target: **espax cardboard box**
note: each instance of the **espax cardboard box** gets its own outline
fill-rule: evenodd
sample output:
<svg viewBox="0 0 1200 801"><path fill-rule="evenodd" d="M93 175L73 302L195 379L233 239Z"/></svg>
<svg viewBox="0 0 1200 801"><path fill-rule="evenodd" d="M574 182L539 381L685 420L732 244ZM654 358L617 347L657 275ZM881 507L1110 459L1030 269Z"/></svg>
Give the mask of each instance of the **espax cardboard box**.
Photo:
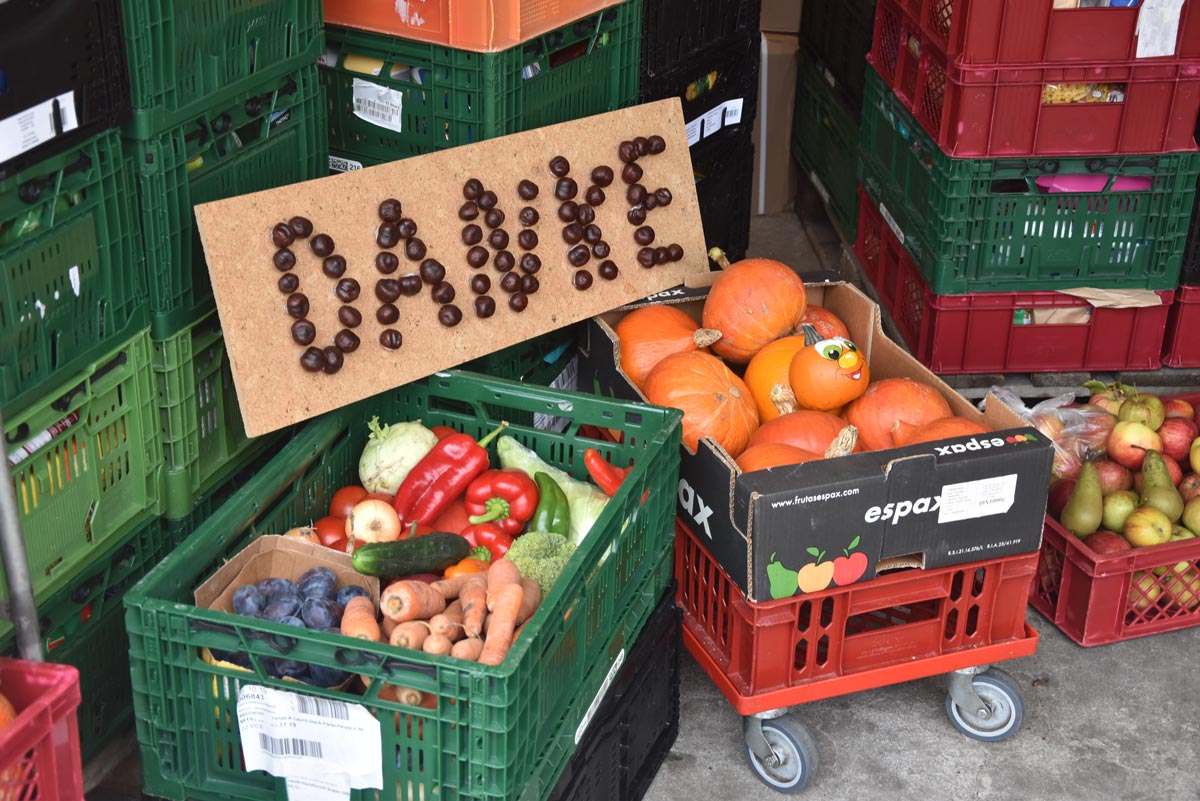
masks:
<svg viewBox="0 0 1200 801"><path fill-rule="evenodd" d="M1052 443L993 397L983 415L882 333L878 307L850 284L809 284L809 302L830 309L847 324L853 340L868 359L872 380L907 376L938 388L957 415L982 420L994 429L993 434L957 438L880 452L871 452L742 474L731 457L709 439L701 440L697 453L682 449L677 511L680 521L693 531L751 601L760 602L867 580L887 569L899 567L939 567L1029 552L1039 549L1053 454ZM620 369L619 345L613 327L631 309L651 303L671 303L698 319L709 287L719 272L691 278L688 284L599 316L585 324L581 338L580 388L627 399L644 399Z"/></svg>

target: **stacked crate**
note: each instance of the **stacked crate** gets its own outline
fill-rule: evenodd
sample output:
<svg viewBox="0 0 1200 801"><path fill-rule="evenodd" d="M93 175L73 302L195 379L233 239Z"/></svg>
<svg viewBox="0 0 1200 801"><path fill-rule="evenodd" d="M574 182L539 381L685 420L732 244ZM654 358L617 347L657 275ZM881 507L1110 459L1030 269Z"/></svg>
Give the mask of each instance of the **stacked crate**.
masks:
<svg viewBox="0 0 1200 801"><path fill-rule="evenodd" d="M1200 167L1194 136L1200 100L1200 13L1185 2L1177 19L1136 3L1087 4L1033 0L997 3L962 0L878 0L860 129L861 187L856 253L914 353L937 373L964 373L1152 369L1159 366L1165 325L1178 283ZM1082 289L1141 290L1138 306L1095 306L1073 292Z"/></svg>
<svg viewBox="0 0 1200 801"><path fill-rule="evenodd" d="M1193 209L1178 287L1174 302L1169 313L1163 348L1163 364L1168 367L1187 368L1200 368L1200 204L1196 204Z"/></svg>

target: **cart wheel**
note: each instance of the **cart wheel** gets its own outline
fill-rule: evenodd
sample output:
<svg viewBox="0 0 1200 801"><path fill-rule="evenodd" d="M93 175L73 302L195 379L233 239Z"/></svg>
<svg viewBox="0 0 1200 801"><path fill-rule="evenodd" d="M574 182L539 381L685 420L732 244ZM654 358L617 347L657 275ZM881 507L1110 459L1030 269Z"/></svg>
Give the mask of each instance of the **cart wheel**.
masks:
<svg viewBox="0 0 1200 801"><path fill-rule="evenodd" d="M746 751L747 759L751 768L762 782L776 791L789 794L796 793L804 788L818 768L819 758L816 743L808 728L800 721L790 716L760 720L762 734L772 752L773 759L761 760L747 744Z"/></svg>
<svg viewBox="0 0 1200 801"><path fill-rule="evenodd" d="M1023 717L1023 700L1014 680L1004 671L994 668L973 677L972 688L991 712L987 717L982 717L957 705L948 693L946 699L946 712L952 724L962 733L977 740L988 742L999 742L1013 735L1021 725Z"/></svg>

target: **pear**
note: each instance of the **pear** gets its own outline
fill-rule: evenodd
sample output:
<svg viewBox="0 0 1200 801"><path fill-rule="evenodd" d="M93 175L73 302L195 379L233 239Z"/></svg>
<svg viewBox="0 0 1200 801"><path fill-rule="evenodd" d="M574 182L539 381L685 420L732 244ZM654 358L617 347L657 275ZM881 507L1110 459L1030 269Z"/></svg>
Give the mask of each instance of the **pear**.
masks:
<svg viewBox="0 0 1200 801"><path fill-rule="evenodd" d="M1101 492L1099 473L1094 463L1086 461L1082 466L1074 489L1060 515L1060 521L1067 530L1079 537L1086 537L1099 529L1103 516L1103 500Z"/></svg>
<svg viewBox="0 0 1200 801"><path fill-rule="evenodd" d="M1160 453L1154 450L1147 450L1142 467L1143 486L1141 502L1143 506L1149 506L1158 509L1166 515L1173 524L1179 522L1184 510L1184 502L1173 481Z"/></svg>

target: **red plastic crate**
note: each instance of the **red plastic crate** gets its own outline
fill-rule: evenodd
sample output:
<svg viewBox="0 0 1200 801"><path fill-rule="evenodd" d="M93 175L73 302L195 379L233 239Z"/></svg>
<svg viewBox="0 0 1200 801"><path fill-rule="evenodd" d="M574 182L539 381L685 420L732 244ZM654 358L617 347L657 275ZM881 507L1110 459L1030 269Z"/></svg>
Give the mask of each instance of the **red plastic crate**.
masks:
<svg viewBox="0 0 1200 801"><path fill-rule="evenodd" d="M895 0L878 0L872 50L868 60L948 156L959 157L1047 156L1141 154L1196 150L1195 132L1200 102L1200 61L1161 60L1079 65L1030 64L1017 68L990 68L959 65L948 59L913 18L905 14ZM1043 88L1049 84L1123 84L1124 102L1043 104Z"/></svg>
<svg viewBox="0 0 1200 801"><path fill-rule="evenodd" d="M1086 300L1054 291L994 292L959 295L933 295L913 259L885 222L873 200L860 188L858 233L854 249L864 271L915 356L935 373L1051 372L1077 370L1125 370L1156 369L1161 363L1162 343L1174 295L1173 291L1158 291L1160 306L1139 308L1092 308ZM1091 310L1085 322L1041 323L1026 322L1048 311Z"/></svg>
<svg viewBox="0 0 1200 801"><path fill-rule="evenodd" d="M849 586L763 603L750 603L690 530L676 519L675 574L678 584L677 603L684 612L684 643L716 681L740 715L745 715L1034 653L1038 637L1024 624L1029 590L1039 557L1037 552L937 569L907 569Z"/></svg>
<svg viewBox="0 0 1200 801"><path fill-rule="evenodd" d="M80 801L84 798L82 770L76 713L81 701L78 670L71 666L0 658L0 690L18 712L15 720L0 733L0 798L27 801L38 799L58 801Z"/></svg>
<svg viewBox="0 0 1200 801"><path fill-rule="evenodd" d="M1056 9L1049 0L904 0L904 8L921 26L926 35L954 62L973 65L1126 61L1137 58L1137 29L1140 7ZM1185 0L1181 12L1173 54L1157 58L1200 58L1200 11L1195 10L1196 0Z"/></svg>
<svg viewBox="0 0 1200 801"><path fill-rule="evenodd" d="M1200 367L1200 286L1181 285L1176 294L1176 298L1169 315L1164 340L1162 364L1171 367Z"/></svg>
<svg viewBox="0 0 1200 801"><path fill-rule="evenodd" d="M1098 554L1047 516L1036 578L1031 588L1030 605L1056 625L1068 637L1082 646L1095 646L1200 625L1200 540L1192 539L1112 554ZM1200 401L1200 396L1191 396L1191 402Z"/></svg>

